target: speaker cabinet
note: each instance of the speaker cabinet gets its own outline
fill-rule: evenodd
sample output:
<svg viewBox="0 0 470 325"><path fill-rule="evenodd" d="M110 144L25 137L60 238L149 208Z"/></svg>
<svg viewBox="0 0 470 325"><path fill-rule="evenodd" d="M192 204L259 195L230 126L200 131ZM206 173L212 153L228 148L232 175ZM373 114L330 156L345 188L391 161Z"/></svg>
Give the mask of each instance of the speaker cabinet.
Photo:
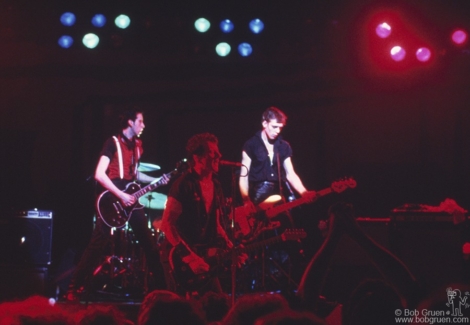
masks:
<svg viewBox="0 0 470 325"><path fill-rule="evenodd" d="M21 213L0 218L0 259L2 264L13 265L51 265L52 229L52 212L37 211L29 212Z"/></svg>

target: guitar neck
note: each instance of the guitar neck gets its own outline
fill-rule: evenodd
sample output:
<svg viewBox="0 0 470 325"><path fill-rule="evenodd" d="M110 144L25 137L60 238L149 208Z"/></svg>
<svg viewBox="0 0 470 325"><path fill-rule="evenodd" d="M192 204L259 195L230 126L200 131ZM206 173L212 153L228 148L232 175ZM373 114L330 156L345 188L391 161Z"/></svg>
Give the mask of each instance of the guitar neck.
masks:
<svg viewBox="0 0 470 325"><path fill-rule="evenodd" d="M161 186L162 185L164 185L164 183L163 176L161 179L154 183L152 183L146 186L132 194L137 200L142 196L151 191ZM164 175L168 178L172 178L170 177L177 171L173 171Z"/></svg>
<svg viewBox="0 0 470 325"><path fill-rule="evenodd" d="M267 246L273 244L282 240L282 235L280 235L275 237L258 242L254 243L238 249L241 252L251 252L256 251L262 248L264 247L262 246Z"/></svg>
<svg viewBox="0 0 470 325"><path fill-rule="evenodd" d="M307 203L310 199L311 198L299 198L299 199L276 206L266 210L265 213L268 218L270 218L274 217L283 212L294 208L300 205ZM316 197L319 197L332 193L332 189L330 188L326 188L316 192Z"/></svg>

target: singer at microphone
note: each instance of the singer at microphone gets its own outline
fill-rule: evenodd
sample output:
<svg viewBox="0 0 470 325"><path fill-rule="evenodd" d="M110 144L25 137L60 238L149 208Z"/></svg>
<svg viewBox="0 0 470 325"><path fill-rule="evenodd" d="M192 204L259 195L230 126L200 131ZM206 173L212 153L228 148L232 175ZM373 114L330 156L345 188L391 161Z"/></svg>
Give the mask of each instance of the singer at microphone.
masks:
<svg viewBox="0 0 470 325"><path fill-rule="evenodd" d="M242 164L238 162L233 162L224 160L220 160L219 163L222 166L240 167L242 166Z"/></svg>

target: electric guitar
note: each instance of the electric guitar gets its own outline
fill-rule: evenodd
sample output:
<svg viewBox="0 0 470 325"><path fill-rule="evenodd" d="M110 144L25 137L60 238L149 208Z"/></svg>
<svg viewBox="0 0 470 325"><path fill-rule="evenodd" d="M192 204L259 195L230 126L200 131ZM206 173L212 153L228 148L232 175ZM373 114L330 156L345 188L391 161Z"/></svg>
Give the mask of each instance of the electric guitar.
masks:
<svg viewBox="0 0 470 325"><path fill-rule="evenodd" d="M107 190L100 194L96 201L96 207L97 215L102 219L104 223L110 227L120 228L125 226L135 209L141 209L144 207L139 202L139 198L149 192L165 184L165 183L162 177L158 181L150 183L150 184L142 188L135 182L128 183L123 191L134 196L135 198L135 203L130 206L123 206L119 198ZM187 168L187 164L186 159L179 162L174 170L166 174L166 177L170 178L177 174L179 174Z"/></svg>
<svg viewBox="0 0 470 325"><path fill-rule="evenodd" d="M230 261L234 255L237 256L243 253L248 253L256 251L273 244L282 241L291 241L301 239L306 237L306 232L302 229L287 229L280 235L242 247L236 247L226 250L214 247L194 247L190 248L199 256L202 257L207 264L211 267L208 272L200 274L195 274L187 263L183 262L182 252L175 247L170 250L169 257L170 265L174 279L180 287L187 291L195 291L201 288L208 283L223 266L225 261Z"/></svg>
<svg viewBox="0 0 470 325"><path fill-rule="evenodd" d="M333 193L340 193L349 188L355 188L358 183L352 178L345 179L333 182L330 187L317 191L314 193L307 193L307 195L291 202L284 203L280 203L282 199L280 195L272 195L258 205L258 211L254 213L250 213L246 211L245 207L241 206L234 209L234 220L236 229L235 238L242 238L252 240L258 236L263 231L277 228L281 224L277 221L272 221L271 219L283 212L307 203L311 203L320 197Z"/></svg>

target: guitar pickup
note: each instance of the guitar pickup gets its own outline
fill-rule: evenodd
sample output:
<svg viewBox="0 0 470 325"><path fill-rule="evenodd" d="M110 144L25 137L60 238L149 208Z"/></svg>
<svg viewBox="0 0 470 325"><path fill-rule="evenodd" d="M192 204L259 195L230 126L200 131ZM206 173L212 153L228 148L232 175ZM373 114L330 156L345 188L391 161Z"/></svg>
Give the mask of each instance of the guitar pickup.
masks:
<svg viewBox="0 0 470 325"><path fill-rule="evenodd" d="M120 215L122 210L123 210L121 203L118 200L117 202L113 203L113 205L116 211L116 213Z"/></svg>

